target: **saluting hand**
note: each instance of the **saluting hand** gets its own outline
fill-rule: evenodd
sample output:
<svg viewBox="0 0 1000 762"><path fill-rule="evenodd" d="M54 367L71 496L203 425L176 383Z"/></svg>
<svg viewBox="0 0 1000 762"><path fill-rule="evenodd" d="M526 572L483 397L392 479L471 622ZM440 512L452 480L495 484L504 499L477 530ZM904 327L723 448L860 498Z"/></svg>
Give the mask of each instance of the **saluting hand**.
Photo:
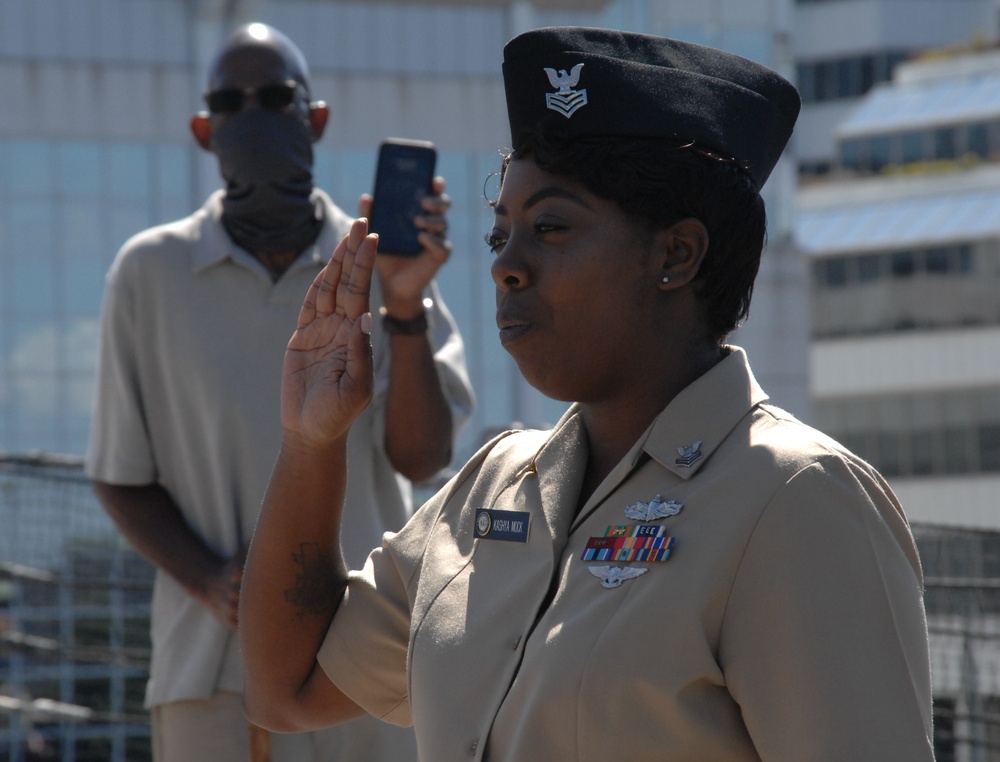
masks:
<svg viewBox="0 0 1000 762"><path fill-rule="evenodd" d="M372 270L377 250L377 236L368 234L367 219L361 218L353 222L350 232L339 244L329 262L317 276L306 295L298 320L298 325L288 344L284 360L281 399L282 424L286 431L295 433L309 443L328 444L345 434L350 425L370 402L373 388L372 354L369 338L371 323L369 298Z"/></svg>

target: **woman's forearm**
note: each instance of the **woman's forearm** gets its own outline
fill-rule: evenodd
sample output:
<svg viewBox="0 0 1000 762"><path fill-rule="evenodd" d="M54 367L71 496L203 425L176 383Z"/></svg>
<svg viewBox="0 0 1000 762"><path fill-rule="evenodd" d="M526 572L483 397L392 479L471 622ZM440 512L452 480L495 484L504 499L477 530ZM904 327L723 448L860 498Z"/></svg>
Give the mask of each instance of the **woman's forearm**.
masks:
<svg viewBox="0 0 1000 762"><path fill-rule="evenodd" d="M341 600L347 581L347 571L340 551L339 530L346 480L346 436L325 447L306 444L294 435L286 434L264 499L248 556L241 597L239 630L246 671L244 702L249 719L275 731L298 731L329 725L357 716L362 712L336 689L316 662L316 655Z"/></svg>

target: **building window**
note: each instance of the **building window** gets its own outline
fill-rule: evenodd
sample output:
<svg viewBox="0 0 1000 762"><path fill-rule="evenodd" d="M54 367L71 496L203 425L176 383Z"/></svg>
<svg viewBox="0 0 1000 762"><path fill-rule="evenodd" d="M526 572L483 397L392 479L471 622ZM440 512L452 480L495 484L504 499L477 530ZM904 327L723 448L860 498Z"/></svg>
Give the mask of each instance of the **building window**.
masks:
<svg viewBox="0 0 1000 762"><path fill-rule="evenodd" d="M890 79L895 65L909 57L909 51L892 51L863 55L802 62L797 65L797 85L804 104L861 97L875 84Z"/></svg>
<svg viewBox="0 0 1000 762"><path fill-rule="evenodd" d="M1000 288L1000 241L982 241L975 244L965 242L914 249L905 249L816 258L813 263L812 334L817 339L920 329L924 330L976 325L1000 325L1000 305L995 296Z"/></svg>
<svg viewBox="0 0 1000 762"><path fill-rule="evenodd" d="M884 276L884 269L883 265L885 261L884 257L876 254L865 254L857 257L858 263L858 280L863 283L875 281Z"/></svg>
<svg viewBox="0 0 1000 762"><path fill-rule="evenodd" d="M932 129L910 130L859 137L844 138L839 142L837 151L839 167L849 171L863 173L878 172L886 168L935 161L954 161L969 157L985 161L1000 155L1000 121L974 123L967 125L951 125Z"/></svg>
<svg viewBox="0 0 1000 762"><path fill-rule="evenodd" d="M904 476L921 477L982 473L1000 473L1000 389L971 389L947 392L824 399L816 402L817 426L873 465L887 478Z"/></svg>
<svg viewBox="0 0 1000 762"><path fill-rule="evenodd" d="M952 127L946 127L934 131L934 151L933 158L937 160L949 160L957 158L956 133L956 128Z"/></svg>
<svg viewBox="0 0 1000 762"><path fill-rule="evenodd" d="M921 161L926 157L927 153L925 146L925 139L926 133L918 131L906 132L900 135L901 161L905 164Z"/></svg>
<svg viewBox="0 0 1000 762"><path fill-rule="evenodd" d="M868 164L862 154L863 142L858 139L849 139L841 142L840 147L840 163L846 169L855 171L859 171Z"/></svg>
<svg viewBox="0 0 1000 762"><path fill-rule="evenodd" d="M955 718L955 699L935 696L933 702L933 723L934 751L935 759L939 762L947 762L947 760L954 760L955 748L954 730Z"/></svg>
<svg viewBox="0 0 1000 762"><path fill-rule="evenodd" d="M873 136L868 141L868 159L869 165L873 171L878 171L896 162L893 150L893 141L891 137L887 135Z"/></svg>
<svg viewBox="0 0 1000 762"><path fill-rule="evenodd" d="M892 252L891 257L891 273L894 278L906 278L912 276L916 269L916 256L915 252L906 250Z"/></svg>
<svg viewBox="0 0 1000 762"><path fill-rule="evenodd" d="M818 274L825 288L838 288L848 285L848 275L847 270L849 262L846 258L831 258L819 263L819 267Z"/></svg>
<svg viewBox="0 0 1000 762"><path fill-rule="evenodd" d="M986 123L976 123L965 126L965 130L966 152L985 159L990 157L991 153L990 146L990 126Z"/></svg>

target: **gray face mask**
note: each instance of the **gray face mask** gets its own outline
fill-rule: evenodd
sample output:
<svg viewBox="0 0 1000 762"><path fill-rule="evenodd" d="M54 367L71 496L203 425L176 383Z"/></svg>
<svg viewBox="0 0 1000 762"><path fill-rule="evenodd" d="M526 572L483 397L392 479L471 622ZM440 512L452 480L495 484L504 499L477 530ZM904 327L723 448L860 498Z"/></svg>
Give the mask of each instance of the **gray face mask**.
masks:
<svg viewBox="0 0 1000 762"><path fill-rule="evenodd" d="M211 147L218 159L221 173L226 182L226 194L223 201L223 224L234 241L249 252L299 252L312 244L318 235L322 219L322 207L310 198L313 187L312 168L313 156L309 130L298 116L255 108L232 116L212 135Z"/></svg>

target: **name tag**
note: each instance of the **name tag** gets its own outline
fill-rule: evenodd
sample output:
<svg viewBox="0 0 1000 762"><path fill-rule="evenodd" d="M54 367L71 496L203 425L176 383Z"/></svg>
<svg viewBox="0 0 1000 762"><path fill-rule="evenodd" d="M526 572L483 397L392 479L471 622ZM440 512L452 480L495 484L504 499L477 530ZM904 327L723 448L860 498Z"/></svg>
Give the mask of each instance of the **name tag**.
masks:
<svg viewBox="0 0 1000 762"><path fill-rule="evenodd" d="M508 511L482 508L476 510L475 527L475 534L477 538L520 542L527 542L530 522L530 513L518 511Z"/></svg>

